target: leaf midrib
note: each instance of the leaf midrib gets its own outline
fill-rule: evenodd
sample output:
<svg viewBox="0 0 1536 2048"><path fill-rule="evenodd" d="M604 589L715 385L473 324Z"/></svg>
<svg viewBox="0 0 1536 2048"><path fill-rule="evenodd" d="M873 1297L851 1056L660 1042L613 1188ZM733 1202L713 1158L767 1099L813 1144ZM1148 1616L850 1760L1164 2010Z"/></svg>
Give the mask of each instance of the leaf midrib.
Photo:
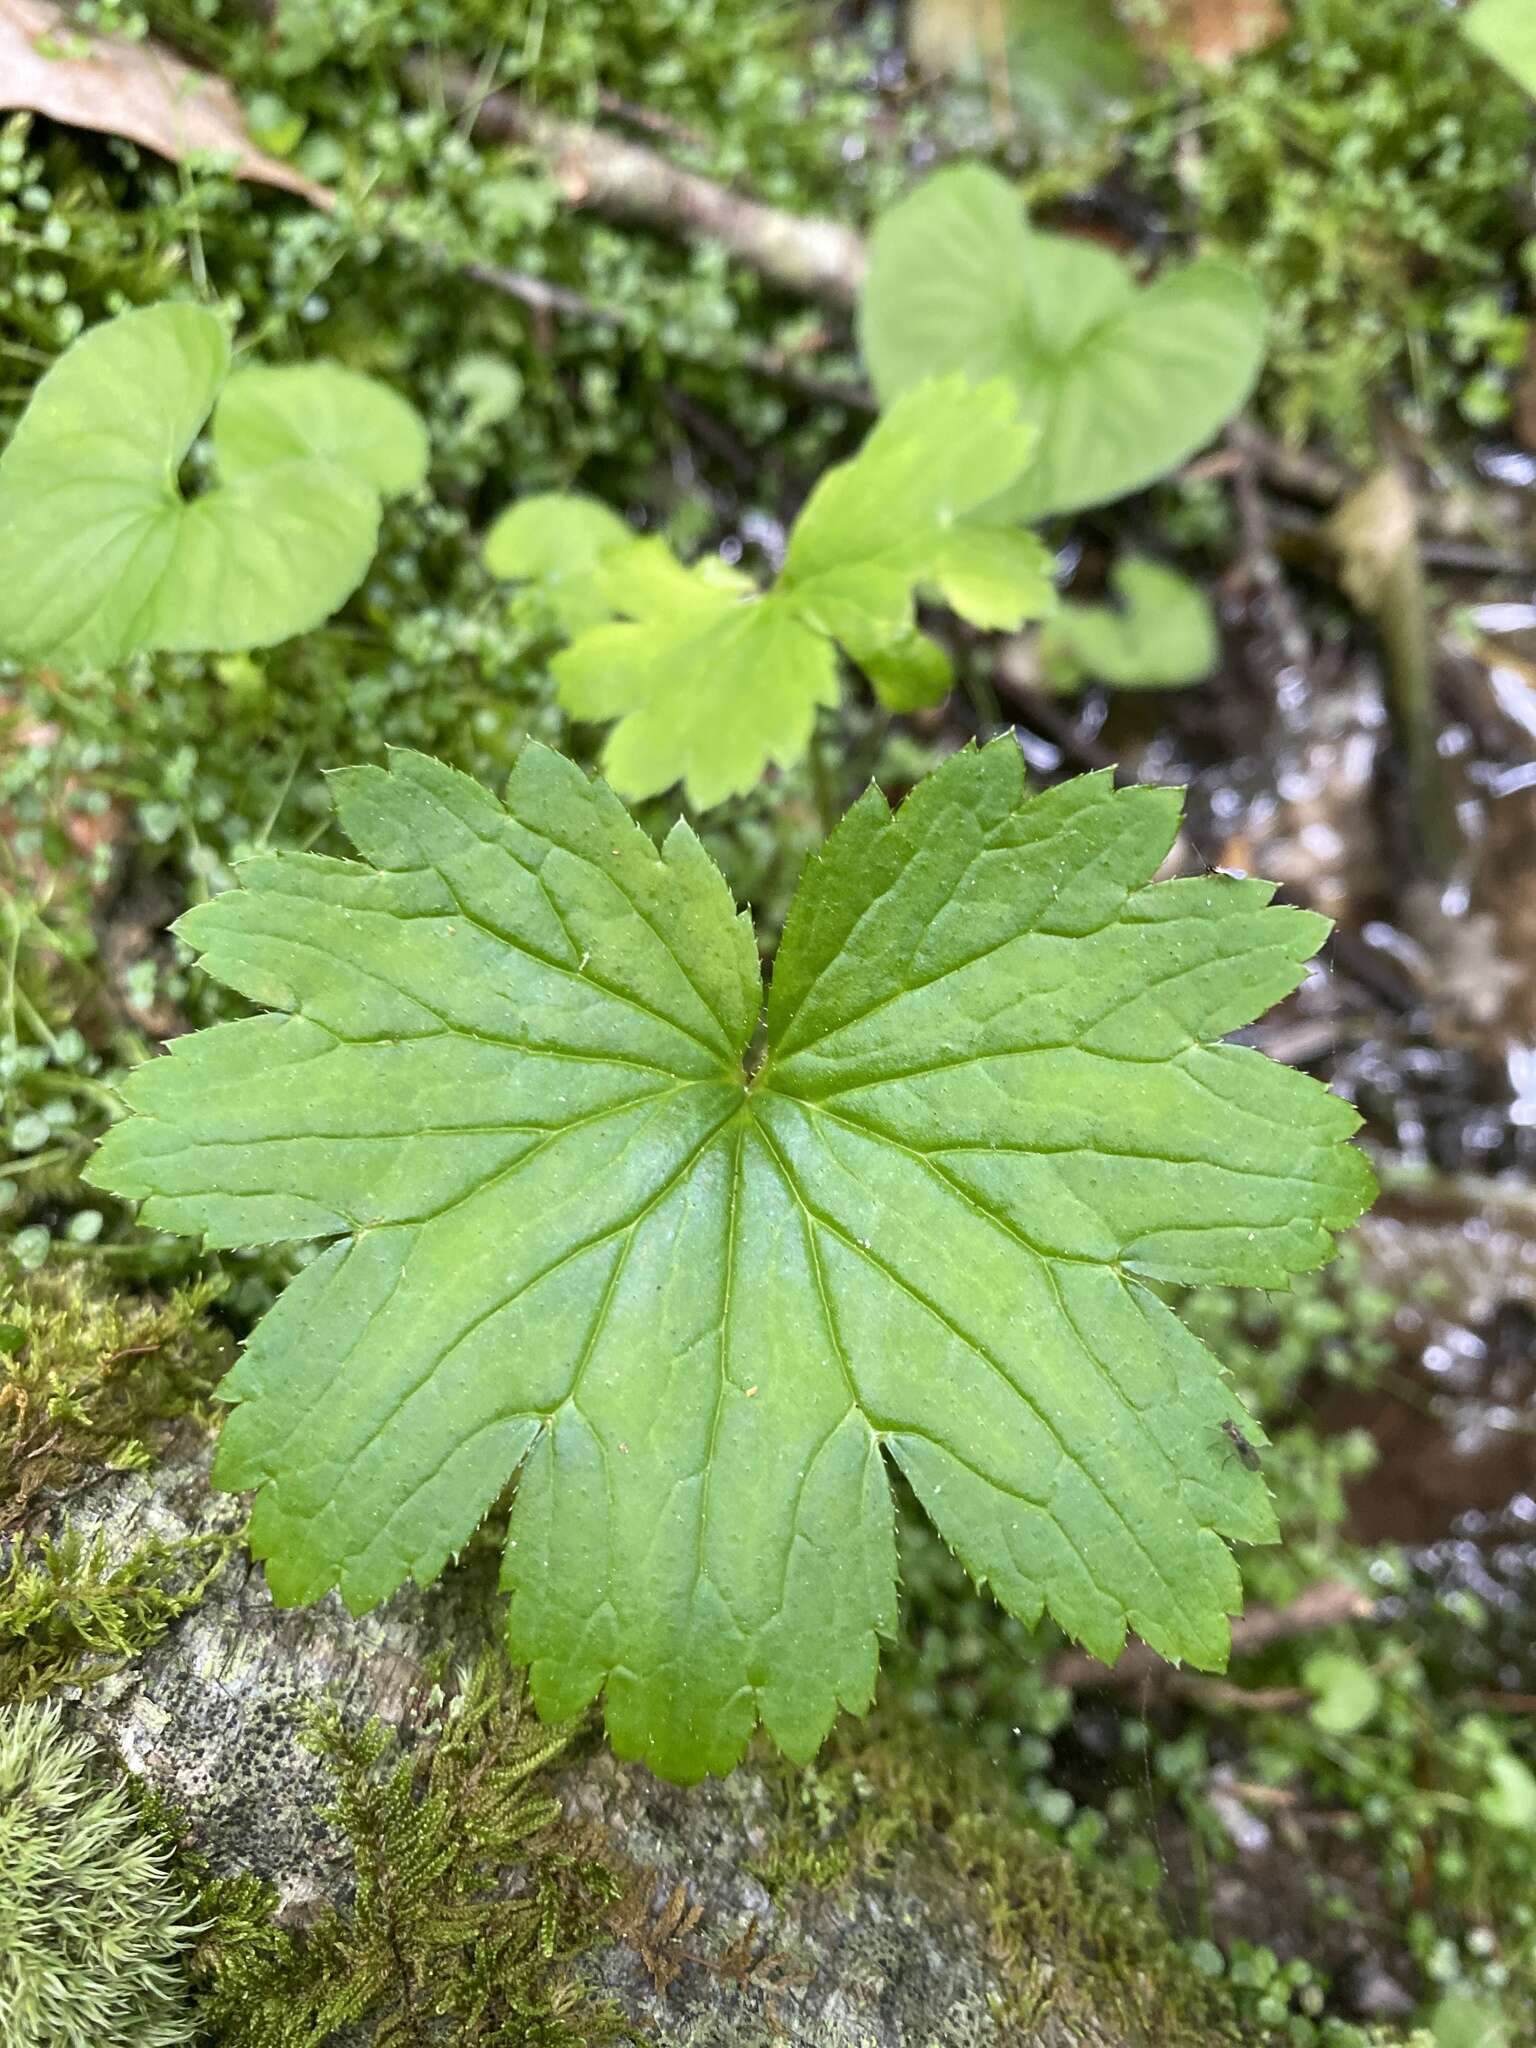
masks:
<svg viewBox="0 0 1536 2048"><path fill-rule="evenodd" d="M947 1328L957 1341L992 1372L1026 1405L1066 1461L1077 1470L1130 1541L1178 1611L1184 1611L1178 1589L1126 1515L1123 1507L1063 1434L1058 1423L1025 1384L1015 1379L993 1349L965 1329L936 1301L915 1286L897 1267L851 1233L838 1219L812 1202L770 1130L759 1120L756 1128L786 1189L803 1216L807 1230L816 1225L823 1228L921 1310ZM1088 1356L1098 1362L1061 1297L1051 1256L1036 1252L1049 1284ZM1057 1526L1089 1578L1109 1600L1113 1597L1097 1578L1090 1561L1063 1520L1057 1516ZM858 1410L867 1426L879 1428L855 1387ZM982 1203L972 1201L970 1206L996 1224L1003 1222ZM1003 1486L998 1488L1028 1502L1030 1497ZM896 1428L877 1433L896 1437L903 1432ZM815 1114L815 1105L797 1104L803 1109ZM1020 1234L1003 1225L1022 1244Z"/></svg>

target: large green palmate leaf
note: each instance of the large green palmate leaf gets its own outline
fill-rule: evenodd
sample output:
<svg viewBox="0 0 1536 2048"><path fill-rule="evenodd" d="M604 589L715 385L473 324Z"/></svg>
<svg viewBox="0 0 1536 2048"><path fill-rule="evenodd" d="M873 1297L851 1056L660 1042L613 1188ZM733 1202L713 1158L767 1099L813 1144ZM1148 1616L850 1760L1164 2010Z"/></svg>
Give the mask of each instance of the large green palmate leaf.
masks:
<svg viewBox="0 0 1536 2048"><path fill-rule="evenodd" d="M1054 608L1049 557L1033 535L971 516L1021 475L1034 442L1005 383L977 386L958 376L924 382L895 404L852 459L825 473L794 526L781 576L766 594L718 563L685 569L654 539L603 555L592 572L596 589L623 619L584 631L552 664L564 708L580 720L617 721L602 756L605 773L622 796L638 801L681 781L691 803L703 810L754 786L771 763L788 767L807 751L817 711L839 701L838 647L861 665L890 708L902 710L943 697L952 679L944 652L915 630L918 591L931 590L969 622L985 629L1011 629Z"/></svg>
<svg viewBox="0 0 1536 2048"><path fill-rule="evenodd" d="M359 584L377 544L381 494L414 482L425 460L420 424L406 403L369 380L330 366L229 372L230 346L222 321L201 307L172 303L125 314L85 333L42 379L0 460L0 653L64 665L106 666L140 650L213 651L268 645L320 624ZM217 399L213 438L222 469L217 485L188 501L177 473Z"/></svg>
<svg viewBox="0 0 1536 2048"><path fill-rule="evenodd" d="M1007 740L953 758L893 815L871 791L813 861L790 912L756 1059L762 990L751 925L686 825L657 851L611 793L544 749L522 755L503 805L449 768L410 753L333 778L338 814L362 861L270 855L178 926L213 976L273 1011L184 1038L136 1072L93 1174L157 1225L228 1246L302 1237L329 1241L260 1326L230 1380L218 1483L257 1490L250 1535L279 1601L311 1601L335 1585L355 1610L438 1571L521 1467L505 1555L509 1640L546 1715L569 1715L603 1689L614 1747L683 1780L733 1765L759 1717L792 1757L809 1757L840 1707L864 1708L897 1613L890 1459L974 1576L1026 1621L1045 1610L1106 1659L1131 1627L1167 1655L1220 1667L1240 1582L1225 1540L1273 1537L1269 1499L1220 1426L1249 1419L1150 1282L1276 1283L1319 1262L1371 1191L1349 1108L1306 1077L1218 1040L1294 987L1327 926L1252 880L1150 881L1178 828L1178 794L1085 778L1027 800L1019 751Z"/></svg>
<svg viewBox="0 0 1536 2048"><path fill-rule="evenodd" d="M971 163L934 173L879 220L871 238L870 263L859 312L861 345L883 405L890 405L922 378L960 371L975 379L1008 378L1023 417L1038 429L1038 455L1021 483L1001 496L998 515L1027 520L1109 501L1146 486L1205 445L1249 396L1262 363L1266 318L1262 296L1244 272L1221 261L1201 260L1168 270L1143 287L1118 255L1083 238L1036 231L1029 226L1013 187L991 169Z"/></svg>

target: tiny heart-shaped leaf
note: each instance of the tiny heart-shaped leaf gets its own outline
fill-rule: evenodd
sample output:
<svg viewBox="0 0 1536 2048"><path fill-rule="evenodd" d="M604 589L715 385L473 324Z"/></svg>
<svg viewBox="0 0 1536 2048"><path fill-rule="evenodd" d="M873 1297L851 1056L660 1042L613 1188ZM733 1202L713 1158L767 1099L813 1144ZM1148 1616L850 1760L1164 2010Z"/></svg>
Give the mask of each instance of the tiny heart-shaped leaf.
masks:
<svg viewBox="0 0 1536 2048"><path fill-rule="evenodd" d="M1049 679L1055 688L1071 690L1088 677L1121 689L1182 687L1202 680L1215 669L1220 643L1211 607L1201 588L1182 575L1153 561L1132 557L1117 565L1109 580L1118 605L1065 604L1042 629L1041 648Z"/></svg>
<svg viewBox="0 0 1536 2048"><path fill-rule="evenodd" d="M1351 1654L1324 1651L1308 1657L1302 1672L1304 1684L1314 1697L1310 1712L1315 1725L1333 1736L1355 1735L1375 1717L1384 1696L1381 1681L1366 1662Z"/></svg>
<svg viewBox="0 0 1536 2048"><path fill-rule="evenodd" d="M1262 362L1266 316L1262 296L1244 271L1207 259L1168 270L1144 287L1118 255L1083 238L1039 232L1030 227L1008 181L978 164L939 171L886 214L875 227L860 312L860 342L883 405L926 377L960 370L976 380L1007 376L1018 393L1022 417L1039 429L1038 452L1024 479L999 502L998 511L1019 520L1072 511L1125 496L1166 473L1204 445L1248 398Z"/></svg>
<svg viewBox="0 0 1536 2048"><path fill-rule="evenodd" d="M138 651L229 651L271 644L318 625L357 587L375 550L381 507L374 471L384 465L376 449L341 460L303 452L324 411L304 382L288 448L279 450L272 420L277 378L308 379L306 370L229 372L230 346L222 321L201 307L173 303L127 313L89 330L42 378L0 462L0 652L68 666L106 666ZM234 472L191 500L183 495L177 473L217 401L213 440L226 459L224 410L235 396ZM355 399L332 409L357 421ZM263 434L272 460L260 460Z"/></svg>

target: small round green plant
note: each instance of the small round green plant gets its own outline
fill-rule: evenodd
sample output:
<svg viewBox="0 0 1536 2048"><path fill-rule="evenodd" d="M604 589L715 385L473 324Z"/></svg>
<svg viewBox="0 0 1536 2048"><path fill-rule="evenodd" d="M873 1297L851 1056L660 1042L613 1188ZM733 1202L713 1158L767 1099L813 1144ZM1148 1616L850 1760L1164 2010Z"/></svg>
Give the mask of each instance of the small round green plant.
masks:
<svg viewBox="0 0 1536 2048"><path fill-rule="evenodd" d="M56 1705L0 1707L0 2048L177 2048L196 2039L176 1960L192 1933L179 1895L166 1870L166 1851L140 1827L123 1788L94 1775L89 1741L61 1734Z"/></svg>

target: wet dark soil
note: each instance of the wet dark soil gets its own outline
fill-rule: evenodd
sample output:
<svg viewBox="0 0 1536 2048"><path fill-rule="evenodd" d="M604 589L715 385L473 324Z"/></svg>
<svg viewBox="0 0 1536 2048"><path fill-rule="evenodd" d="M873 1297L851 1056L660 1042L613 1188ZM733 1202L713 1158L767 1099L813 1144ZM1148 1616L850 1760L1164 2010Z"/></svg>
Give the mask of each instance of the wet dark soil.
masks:
<svg viewBox="0 0 1536 2048"><path fill-rule="evenodd" d="M1399 1563L1384 1572L1380 1620L1410 1622L1437 1691L1517 1713L1536 1711L1536 559L1528 497L1536 461L1496 461L1472 522L1491 573L1429 575L1416 617L1383 625L1355 616L1315 551L1295 554L1296 506L1228 454L1241 538L1237 559L1215 569L1227 644L1222 675L1205 690L1041 707L1024 691L1014 704L1026 750L1043 773L1116 763L1132 778L1190 785L1187 829L1175 862L1270 876L1290 899L1333 917L1337 931L1298 995L1248 1035L1274 1056L1312 1071L1359 1107L1385 1192L1361 1232L1365 1282L1394 1300L1391 1365L1362 1388L1320 1368L1301 1388L1307 1421L1324 1433L1364 1430L1376 1444L1376 1466L1350 1490L1347 1536L1368 1548L1396 1547ZM1189 1933L1245 1939L1312 1962L1331 1975L1330 2011L1379 2022L1406 2018L1423 1993L1372 1852L1345 1817L1320 1810L1306 1788L1245 1783L1243 1730L1209 1723L1215 1766L1204 1794L1226 1837L1213 1845L1176 1804L1160 1800L1155 1828L1172 1908ZM1084 1771L1129 1783L1142 1764L1117 1752L1115 1706L1083 1701L1068 1746L1081 1745ZM1425 689L1405 691L1400 647L1416 635ZM1174 1735L1188 1714L1166 1697L1141 1704ZM1447 505L1430 502L1425 528L1455 525ZM1469 1599L1488 1617L1481 1629L1466 1626Z"/></svg>

